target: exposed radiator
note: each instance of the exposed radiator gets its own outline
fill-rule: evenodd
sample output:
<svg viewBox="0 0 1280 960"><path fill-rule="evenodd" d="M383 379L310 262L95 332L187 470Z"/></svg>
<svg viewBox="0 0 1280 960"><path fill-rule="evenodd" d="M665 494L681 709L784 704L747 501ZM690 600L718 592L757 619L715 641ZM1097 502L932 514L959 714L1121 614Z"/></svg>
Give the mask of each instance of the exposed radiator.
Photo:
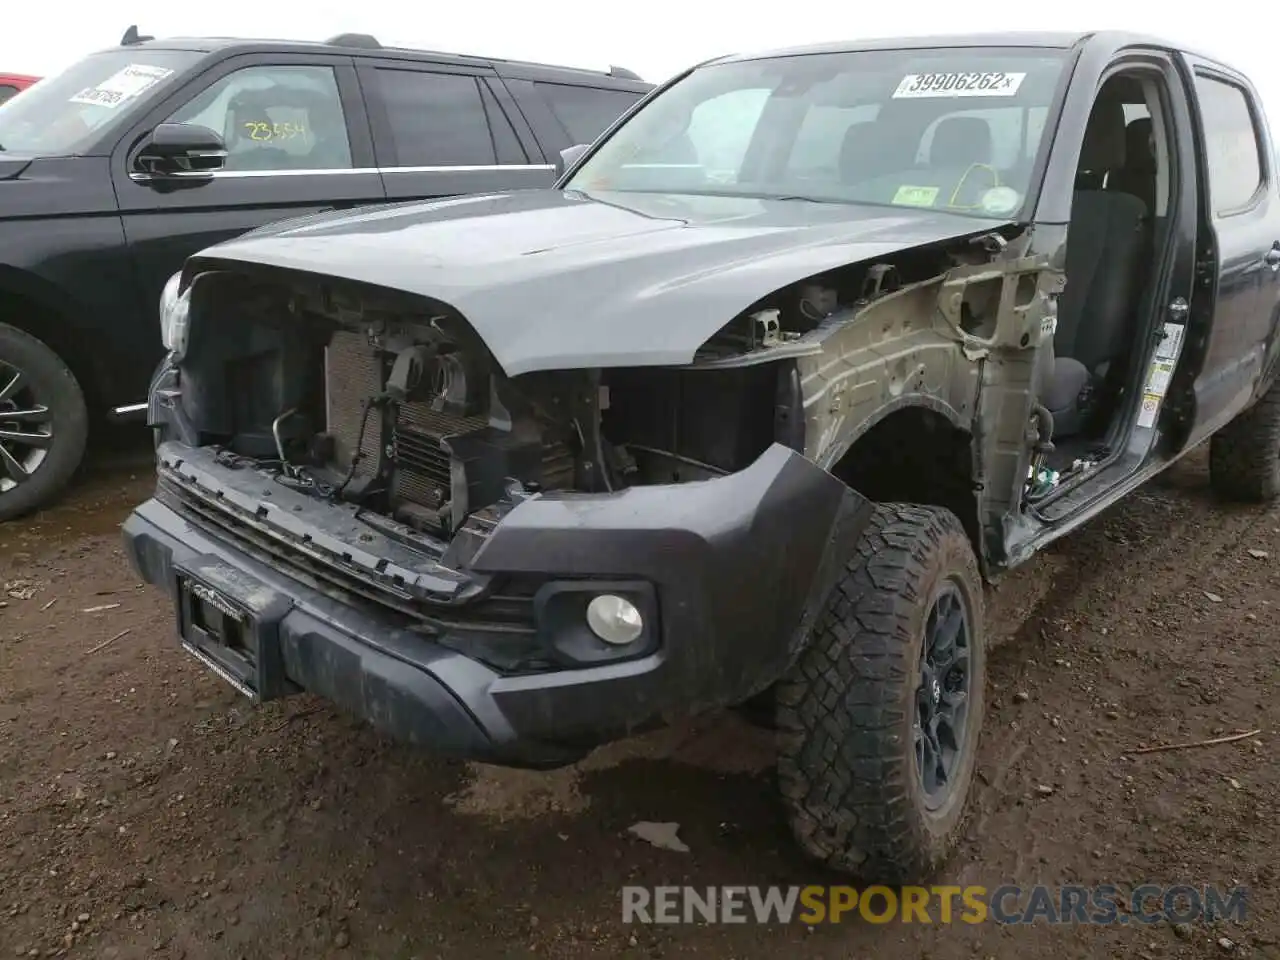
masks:
<svg viewBox="0 0 1280 960"><path fill-rule="evenodd" d="M439 438L480 429L488 425L487 417L459 417L432 410L426 403L408 403L401 406L396 425L396 443L398 462L396 493L398 497L436 509L448 498L450 487L450 457L441 446Z"/></svg>
<svg viewBox="0 0 1280 960"><path fill-rule="evenodd" d="M439 443L441 437L481 429L488 423L485 417L460 417L432 410L427 402L402 403L398 413L395 438L398 463L395 494L399 498L436 509L447 497L450 485L450 459ZM362 334L337 332L326 349L327 430L334 437L337 464L345 470L349 467L360 431L363 406L368 399L381 391L388 366ZM363 455L354 477L361 480L369 475L377 461L378 426L376 414L370 414L361 449Z"/></svg>
<svg viewBox="0 0 1280 960"><path fill-rule="evenodd" d="M461 417L433 410L428 402L411 402L400 405L394 436L397 464L394 495L398 499L436 510L449 498L451 482L450 458L440 443L441 438L485 428L488 417ZM326 349L327 430L334 438L335 458L340 470L348 470L359 438L364 404L381 391L390 366L361 333L337 332ZM527 478L540 481L545 489L567 489L573 485L575 466L573 454L562 444L550 444L544 448L541 477ZM378 459L380 413L371 413L361 446L362 458L352 479L363 480L371 475Z"/></svg>
<svg viewBox="0 0 1280 960"><path fill-rule="evenodd" d="M339 332L334 334L325 352L325 367L327 432L335 438L335 460L343 470L349 467L360 432L364 403L381 390L384 377L382 360L362 334ZM370 414L363 445L361 467L355 476L363 477L373 462L378 440L374 415Z"/></svg>

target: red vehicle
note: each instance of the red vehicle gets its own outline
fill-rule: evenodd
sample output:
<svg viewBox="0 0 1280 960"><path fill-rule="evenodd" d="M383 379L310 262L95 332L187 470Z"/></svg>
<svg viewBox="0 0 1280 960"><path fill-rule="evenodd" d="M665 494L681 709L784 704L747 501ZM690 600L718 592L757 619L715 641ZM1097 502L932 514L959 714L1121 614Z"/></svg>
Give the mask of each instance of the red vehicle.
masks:
<svg viewBox="0 0 1280 960"><path fill-rule="evenodd" d="M19 92L37 82L41 78L25 75L0 73L0 105L11 98Z"/></svg>

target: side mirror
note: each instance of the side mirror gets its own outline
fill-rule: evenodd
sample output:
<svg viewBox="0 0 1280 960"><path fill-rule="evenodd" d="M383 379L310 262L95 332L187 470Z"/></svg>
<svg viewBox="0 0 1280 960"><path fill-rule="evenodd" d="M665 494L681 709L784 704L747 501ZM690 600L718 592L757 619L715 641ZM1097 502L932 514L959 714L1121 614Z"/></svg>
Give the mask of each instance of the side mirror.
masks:
<svg viewBox="0 0 1280 960"><path fill-rule="evenodd" d="M183 123L162 123L154 129L149 140L137 157L137 165L143 171L154 176L174 176L208 174L222 169L228 153L223 138L213 130L199 125Z"/></svg>
<svg viewBox="0 0 1280 960"><path fill-rule="evenodd" d="M562 175L578 161L589 148L588 144L578 144L560 151L560 158L557 164L557 176Z"/></svg>

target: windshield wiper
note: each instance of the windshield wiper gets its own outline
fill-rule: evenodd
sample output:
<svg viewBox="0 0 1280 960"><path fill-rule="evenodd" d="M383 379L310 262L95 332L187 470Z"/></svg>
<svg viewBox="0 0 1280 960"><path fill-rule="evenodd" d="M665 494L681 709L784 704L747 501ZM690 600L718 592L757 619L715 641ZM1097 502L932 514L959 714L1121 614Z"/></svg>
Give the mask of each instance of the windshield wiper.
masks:
<svg viewBox="0 0 1280 960"><path fill-rule="evenodd" d="M781 196L768 197L768 199L780 201L800 201L814 203L826 204L847 205L852 203L853 201L817 197L805 195L785 195Z"/></svg>

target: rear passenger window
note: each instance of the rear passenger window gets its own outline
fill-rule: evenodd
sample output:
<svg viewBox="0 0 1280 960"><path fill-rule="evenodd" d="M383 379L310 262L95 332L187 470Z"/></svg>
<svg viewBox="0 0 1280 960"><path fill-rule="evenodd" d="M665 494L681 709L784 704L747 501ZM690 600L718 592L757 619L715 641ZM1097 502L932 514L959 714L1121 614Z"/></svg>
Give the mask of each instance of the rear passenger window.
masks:
<svg viewBox="0 0 1280 960"><path fill-rule="evenodd" d="M17 87L9 84L0 84L0 103L3 103L9 99L10 99L19 92Z"/></svg>
<svg viewBox="0 0 1280 960"><path fill-rule="evenodd" d="M492 166L498 163L497 146L489 124L491 114L504 143L514 141L514 133L494 101L488 112L479 79L469 76L380 68L376 72L394 146L394 166Z"/></svg>
<svg viewBox="0 0 1280 960"><path fill-rule="evenodd" d="M499 164L513 163L518 164L526 164L530 158L518 138L513 127L502 109L487 81L481 81L480 86L483 101Z"/></svg>
<svg viewBox="0 0 1280 960"><path fill-rule="evenodd" d="M1245 90L1234 84L1196 74L1196 88L1204 127L1210 201L1216 215L1221 216L1248 206L1262 182L1262 166L1258 141L1251 108Z"/></svg>
<svg viewBox="0 0 1280 960"><path fill-rule="evenodd" d="M636 93L549 82L535 82L534 86L539 90L553 113L575 144L590 144L641 96Z"/></svg>

